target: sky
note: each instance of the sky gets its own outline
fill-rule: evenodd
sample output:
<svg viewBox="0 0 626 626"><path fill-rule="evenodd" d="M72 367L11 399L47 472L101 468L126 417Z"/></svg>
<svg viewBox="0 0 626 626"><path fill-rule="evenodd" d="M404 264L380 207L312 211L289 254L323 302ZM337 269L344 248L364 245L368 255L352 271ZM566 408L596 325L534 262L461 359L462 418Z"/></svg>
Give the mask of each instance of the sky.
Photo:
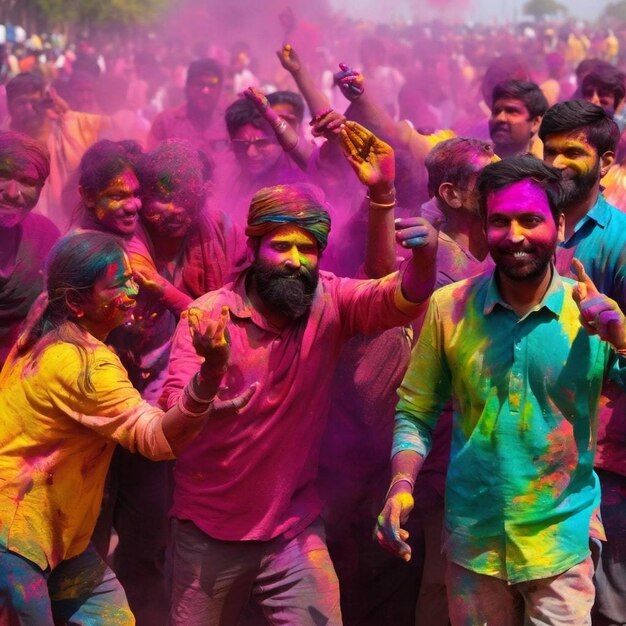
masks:
<svg viewBox="0 0 626 626"><path fill-rule="evenodd" d="M423 16L433 16L433 6L449 5L464 6L468 8L464 11L453 9L449 13L453 16L464 21L499 22L522 18L522 7L526 0L391 0L385 2L379 0L331 0L331 5L350 14L356 18L361 17L378 21L392 21L396 19L408 19L411 15L410 6L417 6ZM583 19L595 19L612 0L561 0L568 8L571 16Z"/></svg>

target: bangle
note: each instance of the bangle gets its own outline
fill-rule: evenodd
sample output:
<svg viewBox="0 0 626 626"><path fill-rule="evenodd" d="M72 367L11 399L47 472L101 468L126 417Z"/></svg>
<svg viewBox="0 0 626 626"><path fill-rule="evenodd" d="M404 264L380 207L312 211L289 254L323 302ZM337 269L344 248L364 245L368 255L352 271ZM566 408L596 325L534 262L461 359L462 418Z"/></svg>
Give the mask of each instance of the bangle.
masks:
<svg viewBox="0 0 626 626"><path fill-rule="evenodd" d="M406 473L399 472L393 476L388 489L385 496L385 500L387 500L390 492L394 486L400 482L408 482L411 486L411 492L412 494L415 484L415 480L410 474Z"/></svg>
<svg viewBox="0 0 626 626"><path fill-rule="evenodd" d="M395 198L394 198L392 202L388 203L380 203L373 201L368 195L367 198L368 202L370 206L371 207L377 209L390 209L394 207L396 205Z"/></svg>
<svg viewBox="0 0 626 626"><path fill-rule="evenodd" d="M286 121L284 119L280 118L279 117L279 121L274 125L273 124L273 129L275 133L280 135L284 134L287 130L288 126Z"/></svg>
<svg viewBox="0 0 626 626"><path fill-rule="evenodd" d="M206 404L210 403L214 400L215 396L214 394L211 398L209 398L199 396L194 388L196 386L200 386L198 379L199 375L199 372L197 372L192 378L185 388L186 392L193 401L200 404Z"/></svg>
<svg viewBox="0 0 626 626"><path fill-rule="evenodd" d="M299 144L299 137L297 137L295 141L292 145L288 146L283 146L284 153L285 152L290 152L294 150Z"/></svg>
<svg viewBox="0 0 626 626"><path fill-rule="evenodd" d="M188 408L185 404L184 399L185 395L183 394L179 399L177 405L180 412L186 417L196 419L205 416L210 409L211 408L210 404L205 404L203 409L200 411L194 411Z"/></svg>

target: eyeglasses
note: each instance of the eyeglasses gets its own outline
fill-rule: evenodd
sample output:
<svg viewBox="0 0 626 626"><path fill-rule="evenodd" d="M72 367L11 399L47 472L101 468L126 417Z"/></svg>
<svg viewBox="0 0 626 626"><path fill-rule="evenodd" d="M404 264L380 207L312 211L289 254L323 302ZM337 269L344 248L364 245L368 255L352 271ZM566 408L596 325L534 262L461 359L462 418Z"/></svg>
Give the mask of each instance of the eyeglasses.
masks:
<svg viewBox="0 0 626 626"><path fill-rule="evenodd" d="M231 146L234 152L239 153L246 153L251 146L253 146L258 150L264 150L273 145L277 145L277 140L267 137L248 140L240 139L235 139L231 140Z"/></svg>
<svg viewBox="0 0 626 626"><path fill-rule="evenodd" d="M197 90L203 90L206 88L213 89L221 84L220 78L214 76L199 82L192 82L187 84L187 87Z"/></svg>

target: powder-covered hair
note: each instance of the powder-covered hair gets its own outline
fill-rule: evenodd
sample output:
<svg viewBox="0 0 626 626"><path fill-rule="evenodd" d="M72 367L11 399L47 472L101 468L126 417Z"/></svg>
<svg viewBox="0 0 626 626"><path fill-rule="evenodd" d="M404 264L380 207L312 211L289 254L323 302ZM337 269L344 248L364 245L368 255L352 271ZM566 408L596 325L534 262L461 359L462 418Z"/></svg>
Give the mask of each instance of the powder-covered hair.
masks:
<svg viewBox="0 0 626 626"><path fill-rule="evenodd" d="M483 220L487 218L487 201L489 194L508 187L523 180L531 180L545 191L554 220L557 224L562 210L562 201L563 193L561 185L562 178L560 170L546 164L532 155L524 155L504 159L498 162L489 164L479 172L477 180L477 188L479 195L479 204Z"/></svg>
<svg viewBox="0 0 626 626"><path fill-rule="evenodd" d="M111 264L122 262L125 253L119 239L110 234L94 231L79 231L65 236L56 243L50 252L47 260L45 272L45 286L43 300L38 302L37 313L33 318L27 318L25 329L17 343L18 354L30 353L31 364L36 363L37 359L48 345L60 341L70 343L78 349L82 363L82 378L78 381L81 392L86 393L93 390L90 375L91 352L87 346L90 342L85 330L78 324L74 314L68 305L68 297L82 298L91 294L95 282L105 276Z"/></svg>
<svg viewBox="0 0 626 626"><path fill-rule="evenodd" d="M584 132L588 143L596 149L599 155L609 152L614 152L620 137L619 128L610 115L601 107L585 100L572 100L554 104L544 115L538 133L539 138L544 142L551 135L579 130Z"/></svg>
<svg viewBox="0 0 626 626"><path fill-rule="evenodd" d="M186 205L194 207L197 212L202 208L206 196L205 177L205 165L197 149L193 148L188 142L178 139L170 139L160 143L153 151L144 155L139 162L138 171L143 198L164 198L176 194Z"/></svg>
<svg viewBox="0 0 626 626"><path fill-rule="evenodd" d="M439 187L444 183L451 183L463 190L467 187L471 178L478 170L475 158L480 157L493 158L494 152L492 144L482 140L471 138L455 137L438 143L426 156L425 163L428 174L428 192L430 197L439 197Z"/></svg>
<svg viewBox="0 0 626 626"><path fill-rule="evenodd" d="M15 172L25 170L29 165L33 165L37 171L38 185L43 186L50 172L50 157L47 148L41 143L22 133L11 131L0 131L0 173L10 175Z"/></svg>

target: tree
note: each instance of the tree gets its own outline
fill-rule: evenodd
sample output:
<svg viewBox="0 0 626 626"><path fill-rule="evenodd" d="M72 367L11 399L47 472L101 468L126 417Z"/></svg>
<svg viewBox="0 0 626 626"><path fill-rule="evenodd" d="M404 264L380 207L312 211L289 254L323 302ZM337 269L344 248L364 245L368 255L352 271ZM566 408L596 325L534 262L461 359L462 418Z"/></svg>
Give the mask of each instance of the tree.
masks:
<svg viewBox="0 0 626 626"><path fill-rule="evenodd" d="M546 16L567 13L567 7L556 0L528 0L523 7L523 14L530 15L537 21L543 20Z"/></svg>

